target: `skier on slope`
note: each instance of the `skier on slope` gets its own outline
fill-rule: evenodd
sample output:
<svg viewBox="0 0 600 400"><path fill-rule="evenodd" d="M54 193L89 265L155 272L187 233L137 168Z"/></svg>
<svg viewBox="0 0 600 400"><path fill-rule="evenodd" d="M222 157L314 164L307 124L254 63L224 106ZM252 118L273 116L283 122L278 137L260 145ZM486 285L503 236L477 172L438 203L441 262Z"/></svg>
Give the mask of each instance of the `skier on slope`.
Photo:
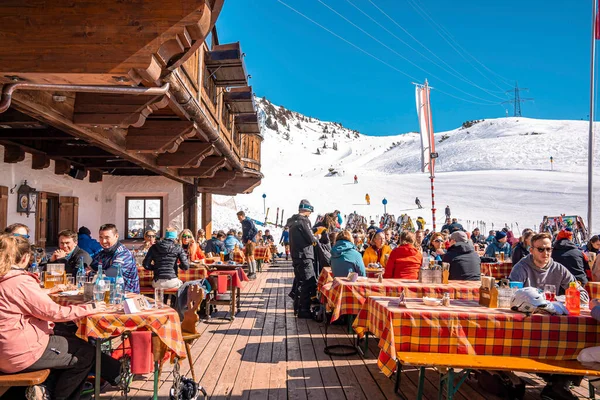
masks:
<svg viewBox="0 0 600 400"><path fill-rule="evenodd" d="M418 197L416 197L415 202L415 204L419 207L417 208L421 209L423 208L420 201Z"/></svg>
<svg viewBox="0 0 600 400"><path fill-rule="evenodd" d="M354 175L354 184L357 184L358 182L358 180L357 175Z"/></svg>
<svg viewBox="0 0 600 400"><path fill-rule="evenodd" d="M365 196L365 200L368 206L369 204L370 206L370 197L368 193Z"/></svg>
<svg viewBox="0 0 600 400"><path fill-rule="evenodd" d="M451 218L451 213L449 205L447 205L445 209L445 215L447 219Z"/></svg>

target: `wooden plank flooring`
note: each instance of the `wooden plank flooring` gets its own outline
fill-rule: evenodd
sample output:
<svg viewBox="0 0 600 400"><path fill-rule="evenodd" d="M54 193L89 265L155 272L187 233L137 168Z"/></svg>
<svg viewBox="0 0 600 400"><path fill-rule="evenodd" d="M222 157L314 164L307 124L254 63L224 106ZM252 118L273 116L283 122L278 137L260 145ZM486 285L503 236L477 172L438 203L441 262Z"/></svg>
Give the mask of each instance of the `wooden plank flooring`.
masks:
<svg viewBox="0 0 600 400"><path fill-rule="evenodd" d="M242 309L233 322L219 319L226 316L224 305L210 321L201 321L198 328L202 335L194 344L191 352L196 375L212 399L309 400L384 400L401 398L394 393L394 381L385 377L378 369L376 361L378 353L377 340L372 338L365 356L331 357L324 353L324 326L311 320L298 319L293 316L291 299L287 296L293 277L291 263L283 261L263 269L256 280L246 283L241 296ZM471 378L461 388L455 399L460 400L501 400L482 390ZM150 399L152 395L152 376L140 376L135 379L129 399ZM409 368L403 373L401 391L407 399L416 399L418 372ZM328 343L352 344L352 337L345 326L331 326L328 330ZM426 374L424 398L428 400L437 399L438 373L429 369ZM544 384L537 376L528 374L519 374L528 381L526 400L539 399L539 393ZM172 381L172 365L164 365L159 390L159 399L168 399ZM587 381L574 392L583 399L587 394ZM105 392L101 398L123 399L119 392ZM180 371L190 377L188 360L184 360Z"/></svg>

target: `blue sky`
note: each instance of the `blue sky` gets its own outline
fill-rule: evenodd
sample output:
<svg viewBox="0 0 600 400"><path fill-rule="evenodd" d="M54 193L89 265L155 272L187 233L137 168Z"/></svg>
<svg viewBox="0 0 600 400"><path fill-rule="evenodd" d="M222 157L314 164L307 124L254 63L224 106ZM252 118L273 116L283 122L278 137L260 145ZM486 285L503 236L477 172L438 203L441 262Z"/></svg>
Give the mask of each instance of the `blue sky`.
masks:
<svg viewBox="0 0 600 400"><path fill-rule="evenodd" d="M227 0L217 23L220 43L240 41L255 93L292 110L325 120L340 122L345 126L372 135L388 135L418 130L412 78L423 81L426 77L434 88L431 98L435 131L454 129L466 120L503 117L507 106L512 116L512 105L487 104L501 102L495 95L507 99L500 91L511 89L507 82L487 70L467 55L457 53L411 5L416 3L438 24L447 30L458 44L493 72L530 90L521 96L536 98L522 105L523 116L550 119L586 119L589 106L589 65L591 21L591 1L557 0L511 0L497 1L473 0L281 0L328 29L381 60L376 60L319 27L275 0ZM430 60L418 54L360 12L353 4ZM377 39L380 44L321 4L326 4ZM376 8L372 2L426 47L422 47ZM484 105L458 100L439 91L476 102ZM481 90L473 85L481 86L493 94ZM450 73L462 75L463 81ZM455 45L450 37L442 35Z"/></svg>

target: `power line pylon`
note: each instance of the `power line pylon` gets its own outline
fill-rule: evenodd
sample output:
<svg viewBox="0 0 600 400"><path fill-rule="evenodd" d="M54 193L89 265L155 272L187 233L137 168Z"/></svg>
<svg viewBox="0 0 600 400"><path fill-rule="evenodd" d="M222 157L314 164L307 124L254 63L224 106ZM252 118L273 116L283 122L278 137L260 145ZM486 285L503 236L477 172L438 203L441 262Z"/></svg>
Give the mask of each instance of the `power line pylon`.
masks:
<svg viewBox="0 0 600 400"><path fill-rule="evenodd" d="M502 104L514 103L514 117L522 117L521 108L521 102L532 101L535 99L533 98L523 98L519 95L521 91L529 91L529 88L518 88L518 82L515 82L515 88L510 90L506 91L506 93L514 93L514 99L502 102Z"/></svg>

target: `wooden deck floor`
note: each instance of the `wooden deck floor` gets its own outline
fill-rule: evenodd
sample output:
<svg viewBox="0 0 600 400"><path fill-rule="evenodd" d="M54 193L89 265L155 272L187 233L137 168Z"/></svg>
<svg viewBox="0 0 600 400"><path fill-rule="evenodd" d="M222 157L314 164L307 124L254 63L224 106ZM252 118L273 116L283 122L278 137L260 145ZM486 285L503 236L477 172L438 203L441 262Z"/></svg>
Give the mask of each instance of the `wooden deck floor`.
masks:
<svg viewBox="0 0 600 400"><path fill-rule="evenodd" d="M291 301L287 294L291 286L293 273L290 263L282 262L262 271L255 281L248 282L242 291L242 310L232 323L214 318L208 323L200 321L201 337L193 344L192 353L196 375L212 399L257 399L332 400L345 399L354 400L367 399L371 400L400 399L393 391L394 381L387 378L379 371L376 362L378 352L376 340L370 340L370 347L366 356L330 357L324 353L324 326L313 321L294 318ZM475 381L467 381L456 396L456 400L500 399L481 390ZM147 399L152 397L152 377L137 377L129 396L135 399ZM408 400L416 398L417 370L408 370L403 376L401 390ZM544 382L533 375L521 374L528 382L526 400L538 399ZM351 337L343 326L333 326L328 329L328 340L332 343L351 343ZM429 400L437 399L437 372L429 370L426 377L425 398ZM166 365L162 375L159 394L161 399L167 399L172 382L171 365ZM587 393L587 382L575 390L582 399ZM122 399L120 393L104 393L103 398ZM188 361L184 359L181 371L190 377Z"/></svg>

